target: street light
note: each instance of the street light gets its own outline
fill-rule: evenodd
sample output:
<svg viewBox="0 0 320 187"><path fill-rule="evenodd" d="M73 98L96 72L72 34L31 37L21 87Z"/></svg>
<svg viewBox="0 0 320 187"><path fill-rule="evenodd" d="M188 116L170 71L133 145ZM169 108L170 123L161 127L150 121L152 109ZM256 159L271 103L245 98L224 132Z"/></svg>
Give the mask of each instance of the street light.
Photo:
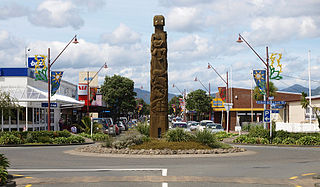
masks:
<svg viewBox="0 0 320 187"><path fill-rule="evenodd" d="M248 46L258 57L263 63L266 67L267 71L267 79L266 90L267 88L266 95L266 99L264 100L268 101L265 103L268 103L269 97L269 59L268 50L268 46L266 46L266 63L263 59L251 46L243 37L240 33L238 39L236 42L241 43L244 41ZM266 104L268 110L268 104ZM272 128L271 125L270 128Z"/></svg>
<svg viewBox="0 0 320 187"><path fill-rule="evenodd" d="M224 105L226 109L227 117L226 132L229 132L229 110L230 110L232 106L232 102L230 105L229 101L229 97L228 94L229 96L228 85L228 72L226 72L226 78L227 80L224 79L217 71L209 62L208 64L208 69L213 69L215 72L221 79L226 85L226 103L224 103ZM223 119L223 109L222 111L222 119ZM224 121L222 120L221 123L222 125L222 121Z"/></svg>
<svg viewBox="0 0 320 187"><path fill-rule="evenodd" d="M208 90L209 95L209 99L211 97L210 88L210 81L209 84L209 91L200 80L200 78L199 80L196 76L194 80L195 81L199 81L200 84L204 87L207 92ZM209 120L211 120L211 108L210 106L209 116Z"/></svg>
<svg viewBox="0 0 320 187"><path fill-rule="evenodd" d="M174 84L173 83L173 87L177 88L177 89L180 93L182 95L184 104L185 106L186 101L185 100L185 93L187 92L183 91L185 92L181 92L181 90ZM183 116L185 122L186 120L186 108L184 105L184 107Z"/></svg>
<svg viewBox="0 0 320 187"><path fill-rule="evenodd" d="M108 67L106 63L107 62L105 62L98 71L92 78L90 81L89 78L89 71L87 71L87 86L88 84L87 88L88 86L87 93L87 114L89 117L89 110L90 94L90 84L92 80L94 80L94 79L102 69L103 68L107 69Z"/></svg>
<svg viewBox="0 0 320 187"><path fill-rule="evenodd" d="M75 35L65 47L53 61L51 64L50 59L50 48L48 48L48 71L47 69L48 73L48 131L50 131L51 117L51 111L50 107L51 103L50 104L51 90L50 92L51 86L51 74L50 69L51 67L56 61L69 45L72 43L76 44L80 42L77 41L77 35Z"/></svg>

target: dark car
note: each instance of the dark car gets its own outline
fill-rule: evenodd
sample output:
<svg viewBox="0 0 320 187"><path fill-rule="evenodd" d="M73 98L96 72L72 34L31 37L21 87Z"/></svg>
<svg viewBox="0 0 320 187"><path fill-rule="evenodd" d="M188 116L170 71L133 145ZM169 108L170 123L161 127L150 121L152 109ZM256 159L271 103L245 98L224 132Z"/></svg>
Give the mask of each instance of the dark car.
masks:
<svg viewBox="0 0 320 187"><path fill-rule="evenodd" d="M107 118L94 118L92 119L94 124L95 123L102 125L102 129L103 133L108 133L108 125L109 127Z"/></svg>

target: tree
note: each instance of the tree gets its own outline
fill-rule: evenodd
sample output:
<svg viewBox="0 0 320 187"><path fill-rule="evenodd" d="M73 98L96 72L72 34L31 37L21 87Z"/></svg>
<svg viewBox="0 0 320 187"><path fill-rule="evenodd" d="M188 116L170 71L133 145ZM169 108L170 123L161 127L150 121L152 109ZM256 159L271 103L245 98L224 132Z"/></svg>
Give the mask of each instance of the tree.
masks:
<svg viewBox="0 0 320 187"><path fill-rule="evenodd" d="M257 85L254 89L253 93L253 97L256 101L260 101L264 100L264 96L261 94L258 86ZM275 96L278 89L276 89L278 88L274 86L273 82L269 82L269 96Z"/></svg>
<svg viewBox="0 0 320 187"><path fill-rule="evenodd" d="M318 113L319 113L320 109L319 107L311 106L309 100L305 97L307 97L307 94L304 92L302 92L301 100L300 101L302 108L306 109L310 106L315 113L318 121L318 125L320 129L320 117ZM310 117L311 119L311 116Z"/></svg>
<svg viewBox="0 0 320 187"><path fill-rule="evenodd" d="M210 100L211 102L211 97L207 95L205 91L199 89L197 90L192 92L188 94L186 101L186 108L191 111L196 111L198 115L198 116L202 113L208 113L210 110L211 105Z"/></svg>
<svg viewBox="0 0 320 187"><path fill-rule="evenodd" d="M11 94L7 92L1 92L0 90L0 112L4 112L3 113L4 116L8 116L11 115L12 111L12 109L20 108L20 106L21 105L17 104L17 100L9 95Z"/></svg>
<svg viewBox="0 0 320 187"><path fill-rule="evenodd" d="M133 112L136 106L135 95L136 97L136 92L134 92L134 82L130 79L119 75L115 75L111 77L107 76L106 75L104 83L101 87L101 92L103 96L103 100L106 102L108 107L112 113L114 119L118 119L119 118L121 114L126 116L129 112Z"/></svg>
<svg viewBox="0 0 320 187"><path fill-rule="evenodd" d="M180 105L179 98L184 98L180 95L178 96L174 96L168 103L168 109L169 109L168 113L171 114L177 115L181 113L181 108L179 107ZM174 112L172 105L175 105L176 111Z"/></svg>

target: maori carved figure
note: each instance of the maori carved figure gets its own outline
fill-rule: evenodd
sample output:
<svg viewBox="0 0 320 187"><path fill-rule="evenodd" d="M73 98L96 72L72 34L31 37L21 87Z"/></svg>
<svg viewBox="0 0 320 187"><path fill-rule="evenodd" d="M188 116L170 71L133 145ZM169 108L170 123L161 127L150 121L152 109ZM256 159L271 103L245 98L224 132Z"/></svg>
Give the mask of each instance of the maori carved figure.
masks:
<svg viewBox="0 0 320 187"><path fill-rule="evenodd" d="M155 33L152 34L151 41L151 79L150 83L151 85L150 108L150 136L156 138L161 136L168 128L168 78L167 69L168 65L167 58L167 33L163 29L165 22L164 16L160 15L155 15L153 21L155 29Z"/></svg>

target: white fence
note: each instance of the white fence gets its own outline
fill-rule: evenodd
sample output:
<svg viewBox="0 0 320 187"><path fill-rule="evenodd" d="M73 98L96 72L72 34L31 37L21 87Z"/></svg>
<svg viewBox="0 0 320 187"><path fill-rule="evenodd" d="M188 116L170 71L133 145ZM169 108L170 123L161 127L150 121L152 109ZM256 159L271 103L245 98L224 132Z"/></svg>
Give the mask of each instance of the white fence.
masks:
<svg viewBox="0 0 320 187"><path fill-rule="evenodd" d="M310 123L312 124L306 123L290 123L276 122L276 131L281 130L283 130L289 132L320 132L320 130L318 126L318 123Z"/></svg>

